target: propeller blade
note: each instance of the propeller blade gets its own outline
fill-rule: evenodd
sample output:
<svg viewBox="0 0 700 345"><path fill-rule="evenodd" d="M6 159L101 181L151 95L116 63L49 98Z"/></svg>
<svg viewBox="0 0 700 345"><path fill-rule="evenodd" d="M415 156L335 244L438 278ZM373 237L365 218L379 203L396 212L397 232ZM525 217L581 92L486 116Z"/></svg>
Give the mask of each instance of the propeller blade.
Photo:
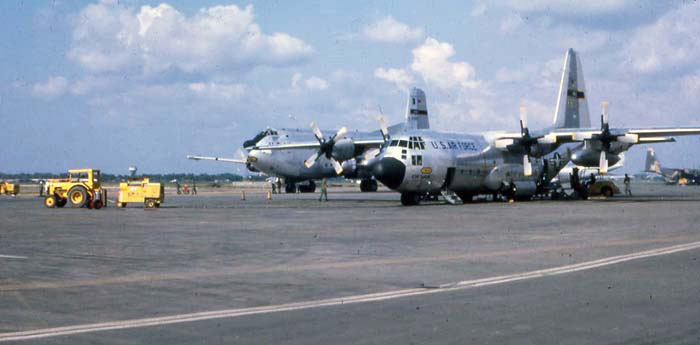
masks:
<svg viewBox="0 0 700 345"><path fill-rule="evenodd" d="M381 115L377 117L378 122L379 122L381 133L384 138L385 142L388 136L388 129L386 123L386 121L383 115Z"/></svg>
<svg viewBox="0 0 700 345"><path fill-rule="evenodd" d="M605 101L601 103L602 109L602 122L605 126L606 125L609 123L609 102Z"/></svg>
<svg viewBox="0 0 700 345"><path fill-rule="evenodd" d="M494 145L499 149L507 149L507 147L514 144L514 139L499 139L495 141Z"/></svg>
<svg viewBox="0 0 700 345"><path fill-rule="evenodd" d="M523 164L524 172L524 176L532 176L533 171L532 165L527 155L524 155L523 158Z"/></svg>
<svg viewBox="0 0 700 345"><path fill-rule="evenodd" d="M346 127L341 127L333 137L332 140L334 142L343 137L348 131Z"/></svg>
<svg viewBox="0 0 700 345"><path fill-rule="evenodd" d="M340 175L343 171L342 165L336 160L334 158L330 158L330 160L334 168L337 175Z"/></svg>
<svg viewBox="0 0 700 345"><path fill-rule="evenodd" d="M319 142L322 142L324 138L323 137L322 133L319 128L316 124L315 122L311 122L310 125L315 136Z"/></svg>
<svg viewBox="0 0 700 345"><path fill-rule="evenodd" d="M527 129L528 129L528 125L527 110L525 106L520 106L520 118L521 130L523 131Z"/></svg>
<svg viewBox="0 0 700 345"><path fill-rule="evenodd" d="M317 152L310 157L304 163L307 168L311 168L319 158L319 153Z"/></svg>
<svg viewBox="0 0 700 345"><path fill-rule="evenodd" d="M600 174L607 174L608 170L608 163L605 151L601 151L600 162L600 166L599 168Z"/></svg>

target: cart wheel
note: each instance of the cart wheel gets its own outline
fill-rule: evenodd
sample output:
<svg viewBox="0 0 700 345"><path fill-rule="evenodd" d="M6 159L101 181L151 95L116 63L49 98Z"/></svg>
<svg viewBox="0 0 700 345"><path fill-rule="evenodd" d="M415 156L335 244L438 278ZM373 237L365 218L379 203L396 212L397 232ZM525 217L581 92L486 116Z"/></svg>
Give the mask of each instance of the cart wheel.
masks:
<svg viewBox="0 0 700 345"><path fill-rule="evenodd" d="M103 207L103 203L102 200L98 200L94 201L93 205L94 209L101 209Z"/></svg>
<svg viewBox="0 0 700 345"><path fill-rule="evenodd" d="M52 208L56 207L57 202L56 201L56 197L54 196L47 196L44 201L45 206L48 208Z"/></svg>
<svg viewBox="0 0 700 345"><path fill-rule="evenodd" d="M126 207L126 203L118 202L117 201L117 206L118 208L122 208Z"/></svg>
<svg viewBox="0 0 700 345"><path fill-rule="evenodd" d="M151 199L147 200L146 199L145 204L146 208L154 208L155 206L155 201Z"/></svg>

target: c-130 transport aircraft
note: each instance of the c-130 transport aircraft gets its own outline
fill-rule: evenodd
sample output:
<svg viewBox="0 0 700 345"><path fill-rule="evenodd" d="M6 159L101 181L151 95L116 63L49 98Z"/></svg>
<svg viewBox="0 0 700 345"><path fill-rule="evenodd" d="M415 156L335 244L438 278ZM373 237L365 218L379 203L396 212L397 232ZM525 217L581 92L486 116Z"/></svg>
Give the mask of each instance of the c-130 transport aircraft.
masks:
<svg viewBox="0 0 700 345"><path fill-rule="evenodd" d="M208 160L246 164L247 168L253 172L261 172L267 175L284 179L286 192L293 193L298 189L302 192L313 192L315 188L314 180L341 175L348 178L361 180L360 190L364 192L377 191L377 181L372 177L370 164L384 142L380 131L366 132L354 131L349 133L344 126L331 138L326 139L314 123L311 129L277 129L268 128L243 144L246 153L239 159L201 156L186 156L192 160ZM429 124L425 92L418 88L414 88L409 92L404 122L393 125L387 129L387 133L398 133L406 129L429 129Z"/></svg>
<svg viewBox="0 0 700 345"><path fill-rule="evenodd" d="M700 134L700 128L641 128L637 129L611 128L608 122L608 105L604 101L600 129L590 128L590 123L581 63L574 50L569 49L566 54L553 126L549 128L530 132L525 109L521 108L520 133L491 132L471 134L441 132L428 129L407 128L397 133L390 133L380 116L381 130L384 141L378 155L371 160L371 171L374 177L391 189L400 192L402 205L416 205L427 196L442 194L449 203L472 200L473 195L499 193L511 198L528 199L544 190L550 182L569 161L581 167L597 167L601 174L607 173L609 165L613 165L619 161L619 155L635 144L669 142L673 140L672 136ZM333 156L333 143L338 135L328 142L321 142L315 145L340 161L342 157ZM308 148L311 144L257 147L261 150Z"/></svg>

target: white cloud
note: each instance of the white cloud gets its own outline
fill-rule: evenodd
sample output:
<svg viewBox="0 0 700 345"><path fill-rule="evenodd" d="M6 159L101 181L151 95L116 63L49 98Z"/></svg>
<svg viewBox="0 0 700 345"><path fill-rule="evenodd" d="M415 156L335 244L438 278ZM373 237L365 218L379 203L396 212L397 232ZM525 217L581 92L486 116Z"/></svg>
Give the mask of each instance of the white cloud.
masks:
<svg viewBox="0 0 700 345"><path fill-rule="evenodd" d="M502 19L500 26L500 31L504 33L508 33L512 32L516 30L522 26L524 22L521 16L517 14L511 14Z"/></svg>
<svg viewBox="0 0 700 345"><path fill-rule="evenodd" d="M486 11L487 9L487 5L486 1L481 1L477 2L477 3L472 9L470 12L470 16L474 17L478 17L483 15Z"/></svg>
<svg viewBox="0 0 700 345"><path fill-rule="evenodd" d="M187 84L189 89L196 94L215 99L235 100L241 97L245 91L245 85L236 83L230 84L209 82L207 83L200 82L196 83Z"/></svg>
<svg viewBox="0 0 700 345"><path fill-rule="evenodd" d="M673 68L682 68L688 66L695 65L700 58L700 23L697 19L697 14L700 6L694 5L683 5L678 8L667 13L661 17L654 23L637 31L622 51L627 66L636 72L649 73L657 72Z"/></svg>
<svg viewBox="0 0 700 345"><path fill-rule="evenodd" d="M385 69L380 67L374 70L374 76L378 78L395 84L399 89L403 91L407 91L410 86L415 83L414 77L407 71L403 69L397 69L393 68Z"/></svg>
<svg viewBox="0 0 700 345"><path fill-rule="evenodd" d="M390 16L386 17L365 27L362 33L368 39L372 41L396 43L402 43L421 39L424 35L424 30L421 28L411 28L405 24L398 22Z"/></svg>
<svg viewBox="0 0 700 345"><path fill-rule="evenodd" d="M65 77L60 76L55 77L50 77L46 83L38 83L33 85L32 89L32 93L35 97L47 100L50 100L62 95L67 91L69 84Z"/></svg>
<svg viewBox="0 0 700 345"><path fill-rule="evenodd" d="M584 1L562 0L530 0L526 1L518 0L507 0L503 1L498 1L498 4L506 6L514 10L526 12L553 12L559 14L569 15L576 14L598 14L611 13L621 11L636 5L636 2L632 0L590 0ZM495 4L497 2L491 1Z"/></svg>
<svg viewBox="0 0 700 345"><path fill-rule="evenodd" d="M292 75L291 81L291 85L292 89L296 91L300 91L304 87L308 90L320 91L325 90L329 87L328 81L319 77L313 76L304 80L302 74L297 72ZM303 84L301 83L303 80Z"/></svg>
<svg viewBox="0 0 700 345"><path fill-rule="evenodd" d="M318 77L313 76L305 80L305 84L308 89L311 90L323 90L327 89L329 85L327 81L323 79Z"/></svg>
<svg viewBox="0 0 700 345"><path fill-rule="evenodd" d="M68 57L90 71L111 72L129 69L141 70L147 73L176 69L186 72L206 72L223 69L249 69L258 65L288 65L308 59L314 50L301 40L284 33L264 34L254 19L252 4L241 9L237 5L217 6L202 9L194 15L188 17L169 5L164 3L156 7L144 6L138 11L107 2L87 5L74 20L73 41Z"/></svg>
<svg viewBox="0 0 700 345"><path fill-rule="evenodd" d="M424 43L413 50L413 61L411 65L411 69L422 76L425 81L430 84L435 85L443 89L448 89L457 86L465 88L476 88L480 86L480 81L475 79L476 71L468 62L451 62L450 58L455 54L455 50L451 44L444 42L440 42L433 38L429 37Z"/></svg>

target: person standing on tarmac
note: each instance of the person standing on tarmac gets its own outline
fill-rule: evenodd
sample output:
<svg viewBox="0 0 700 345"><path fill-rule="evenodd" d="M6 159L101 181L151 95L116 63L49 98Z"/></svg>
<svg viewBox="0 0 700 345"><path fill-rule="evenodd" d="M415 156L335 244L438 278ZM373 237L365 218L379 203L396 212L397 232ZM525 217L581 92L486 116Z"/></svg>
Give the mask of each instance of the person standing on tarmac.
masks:
<svg viewBox="0 0 700 345"><path fill-rule="evenodd" d="M320 202L325 198L326 203L328 200L328 196L327 191L328 183L327 178L323 178L322 180L321 187L321 193L319 198L319 202Z"/></svg>
<svg viewBox="0 0 700 345"><path fill-rule="evenodd" d="M196 183L194 177L192 179L192 195L197 195L197 190Z"/></svg>
<svg viewBox="0 0 700 345"><path fill-rule="evenodd" d="M176 180L175 182L176 186L176 192L179 196L181 193L181 185L178 183L180 182Z"/></svg>
<svg viewBox="0 0 700 345"><path fill-rule="evenodd" d="M628 196L632 196L631 189L631 185L630 187L631 182L629 177L628 174L625 174L624 180L623 180L625 188L625 195Z"/></svg>

